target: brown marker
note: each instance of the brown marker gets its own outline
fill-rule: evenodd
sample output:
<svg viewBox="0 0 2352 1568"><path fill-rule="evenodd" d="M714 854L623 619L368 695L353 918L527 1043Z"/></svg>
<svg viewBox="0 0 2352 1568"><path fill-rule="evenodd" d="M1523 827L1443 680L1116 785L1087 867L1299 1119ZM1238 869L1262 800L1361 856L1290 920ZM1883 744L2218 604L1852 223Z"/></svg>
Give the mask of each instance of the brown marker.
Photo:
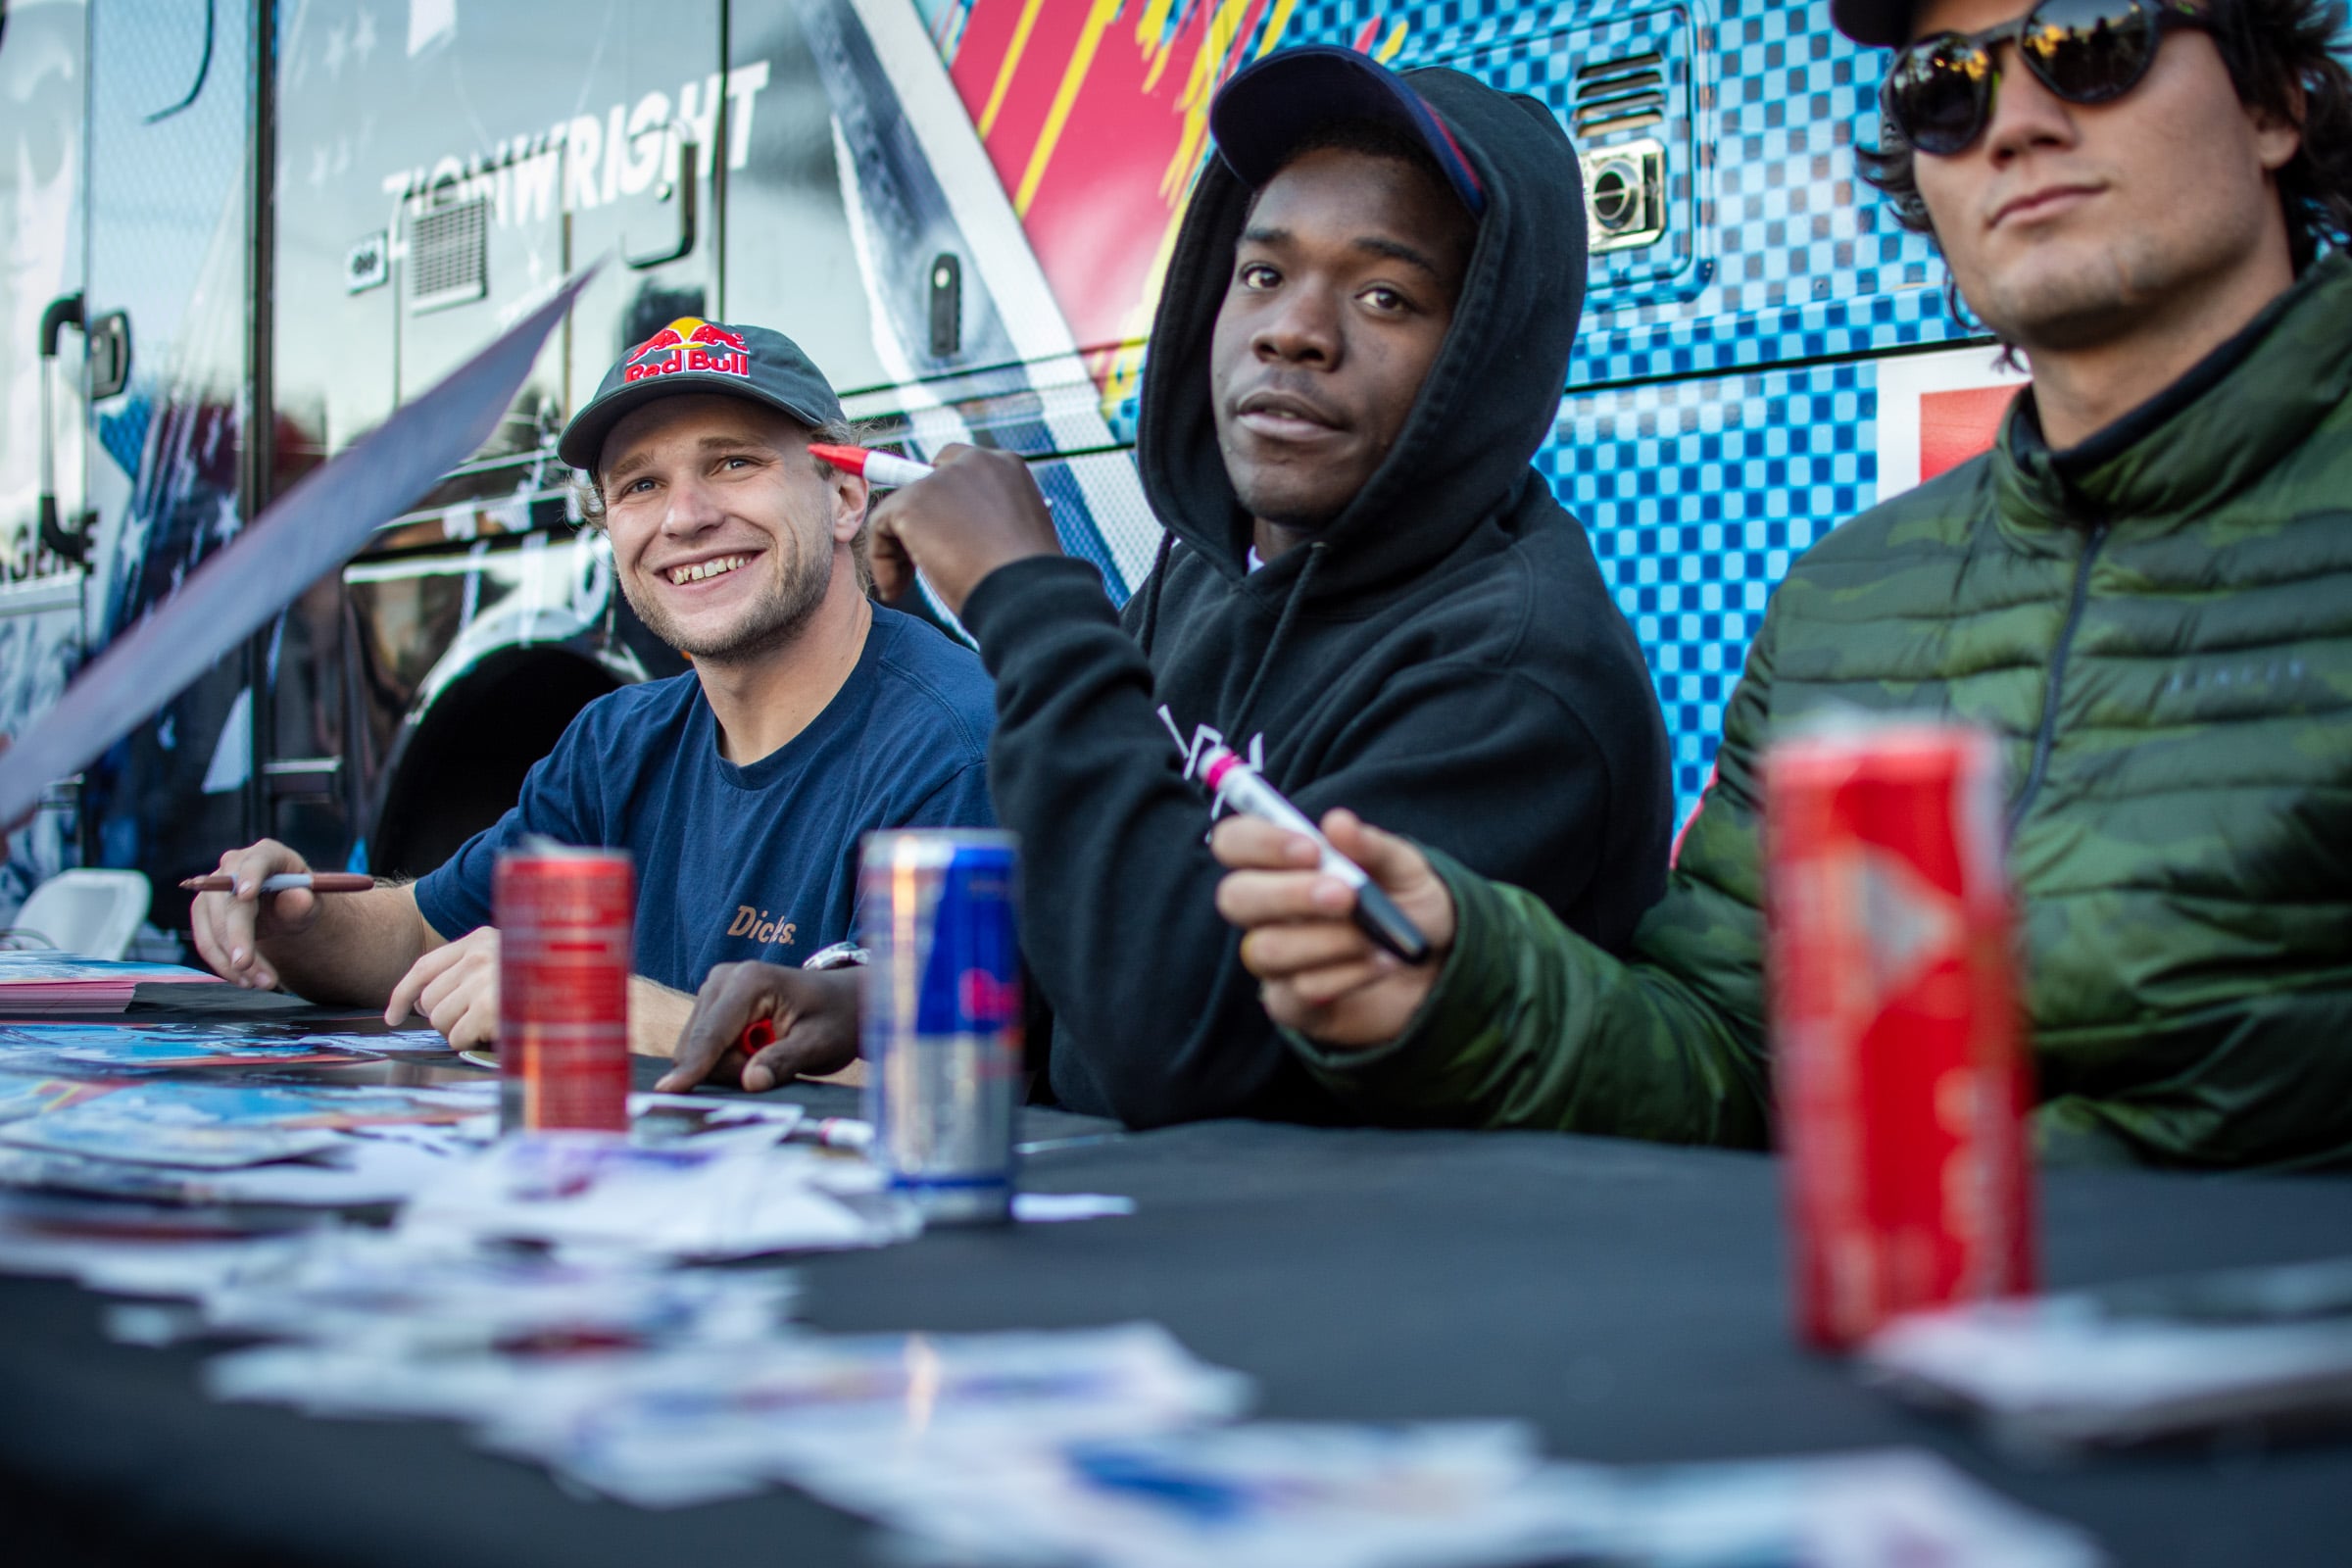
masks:
<svg viewBox="0 0 2352 1568"><path fill-rule="evenodd" d="M377 885L371 876L359 873L303 872L274 874L262 880L261 892L270 894L306 889L318 894L362 892L373 889ZM235 891L235 880L225 872L183 879L178 886L185 891L225 893Z"/></svg>

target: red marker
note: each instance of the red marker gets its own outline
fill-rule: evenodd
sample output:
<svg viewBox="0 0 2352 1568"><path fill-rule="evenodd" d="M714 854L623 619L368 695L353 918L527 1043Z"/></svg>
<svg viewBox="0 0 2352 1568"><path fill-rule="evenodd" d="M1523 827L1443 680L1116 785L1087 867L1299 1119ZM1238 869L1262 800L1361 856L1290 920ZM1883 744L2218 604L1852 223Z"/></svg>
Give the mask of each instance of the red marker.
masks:
<svg viewBox="0 0 2352 1568"><path fill-rule="evenodd" d="M931 466L892 454L852 446L811 443L808 449L814 457L842 470L861 475L876 487L894 488L909 485L935 472Z"/></svg>
<svg viewBox="0 0 2352 1568"><path fill-rule="evenodd" d="M777 1036L772 1020L764 1018L756 1019L744 1029L737 1044L747 1057L756 1056L759 1053L774 1043Z"/></svg>

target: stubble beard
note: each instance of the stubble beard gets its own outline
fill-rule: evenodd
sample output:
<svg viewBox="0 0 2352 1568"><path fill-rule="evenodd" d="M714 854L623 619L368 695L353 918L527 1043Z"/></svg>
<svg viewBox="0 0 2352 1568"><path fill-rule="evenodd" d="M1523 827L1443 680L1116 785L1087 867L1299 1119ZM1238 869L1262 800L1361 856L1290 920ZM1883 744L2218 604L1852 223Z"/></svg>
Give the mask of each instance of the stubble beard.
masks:
<svg viewBox="0 0 2352 1568"><path fill-rule="evenodd" d="M2133 323L2129 285L2111 270L2087 267L2070 270L2061 274L2003 280L1985 290L1984 303L1970 302L1978 317L2000 340L2032 353L2041 350L2064 352L2092 348L2129 331Z"/></svg>
<svg viewBox="0 0 2352 1568"><path fill-rule="evenodd" d="M784 580L730 629L717 635L698 638L684 630L662 607L642 599L625 576L621 581L623 596L640 619L659 639L701 663L723 664L751 662L791 644L804 632L827 595L836 565L830 548L814 552L815 560L798 559L787 567ZM796 536L795 552L806 548Z"/></svg>
<svg viewBox="0 0 2352 1568"><path fill-rule="evenodd" d="M1988 281L1982 306L1972 297L1970 307L1998 337L2031 355L2037 350L2064 353L2087 350L2144 331L2177 312L2179 302L2206 294L2208 284L2227 270L2234 255L2227 244L2210 241L2183 254L2165 254L2165 247L2127 237L2112 250L2075 260L2071 265L2019 270L2012 276Z"/></svg>

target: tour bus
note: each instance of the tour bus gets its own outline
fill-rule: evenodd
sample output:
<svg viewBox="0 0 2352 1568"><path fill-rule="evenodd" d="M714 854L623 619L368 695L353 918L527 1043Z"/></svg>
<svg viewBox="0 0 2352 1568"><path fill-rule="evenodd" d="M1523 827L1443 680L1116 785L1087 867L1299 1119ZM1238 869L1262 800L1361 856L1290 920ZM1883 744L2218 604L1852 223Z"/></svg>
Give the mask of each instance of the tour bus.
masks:
<svg viewBox="0 0 2352 1568"><path fill-rule="evenodd" d="M1586 318L1541 469L1585 526L1655 674L1686 811L1704 789L1723 710L1769 594L1794 555L1845 517L1983 449L2020 376L1947 301L1941 265L1854 175L1852 149L1876 139L1880 57L1835 35L1823 5L1775 0L0 0L0 718L13 733L56 701L79 664L162 600L278 492L426 388L578 268L604 261L490 442L235 656L220 661L10 836L1 909L64 865L133 866L165 890L231 846L273 834L320 865L414 876L496 818L579 707L609 689L682 669L616 593L608 542L584 526L554 438L622 350L676 322L760 322L795 337L885 441L919 456L959 440L1019 452L1052 499L1065 548L1098 564L1114 600L1135 588L1158 542L1131 458L1151 313L1222 80L1273 49L1337 41L1397 66L1447 65L1548 104L1583 157L1592 238ZM187 906L164 893L146 950L169 951Z"/></svg>

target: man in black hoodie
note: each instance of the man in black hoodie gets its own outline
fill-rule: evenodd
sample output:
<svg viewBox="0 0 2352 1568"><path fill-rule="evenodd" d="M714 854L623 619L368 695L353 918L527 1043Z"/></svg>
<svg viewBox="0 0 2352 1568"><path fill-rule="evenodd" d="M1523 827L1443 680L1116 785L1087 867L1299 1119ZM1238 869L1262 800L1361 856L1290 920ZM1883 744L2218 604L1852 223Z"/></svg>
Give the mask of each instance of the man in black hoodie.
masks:
<svg viewBox="0 0 2352 1568"><path fill-rule="evenodd" d="M1341 1113L1277 1039L1213 900L1220 870L1204 844L1208 801L1189 775L1209 742L1229 743L1312 816L1343 805L1438 844L1482 872L1531 888L1573 928L1613 949L1661 891L1671 820L1664 730L1637 642L1605 590L1586 536L1530 465L1553 427L1583 301L1587 236L1580 171L1568 138L1545 107L1445 69L1394 74L1349 51L1316 47L1282 52L1235 76L1210 111L1219 153L1200 175L1170 265L1146 368L1138 456L1146 491L1168 533L1152 574L1120 616L1089 564L1060 555L1044 502L1017 457L958 447L875 511L878 570L896 541L973 634L998 686L989 780L1001 820L1023 839L1023 948L1053 1023L1040 1098L1145 1126L1232 1114L1327 1121ZM711 975L667 1088L718 1066L751 1016L788 1024L750 1080L839 1067L849 1041L841 982L752 964Z"/></svg>

